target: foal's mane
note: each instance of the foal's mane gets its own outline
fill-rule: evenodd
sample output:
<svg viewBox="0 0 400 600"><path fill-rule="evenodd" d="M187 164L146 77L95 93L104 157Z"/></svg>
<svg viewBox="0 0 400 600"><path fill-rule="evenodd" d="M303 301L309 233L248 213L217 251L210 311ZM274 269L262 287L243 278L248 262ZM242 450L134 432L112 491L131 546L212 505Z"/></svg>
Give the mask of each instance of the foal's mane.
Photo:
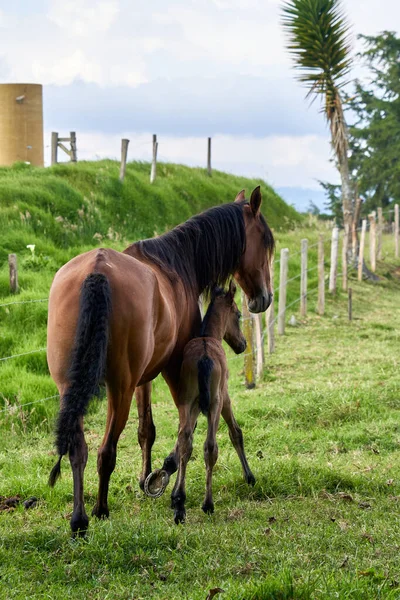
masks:
<svg viewBox="0 0 400 600"><path fill-rule="evenodd" d="M201 324L200 337L204 337L212 314L214 310L215 303L215 299L222 296L226 293L225 290L217 286L211 291L211 299L208 307L204 317Z"/></svg>
<svg viewBox="0 0 400 600"><path fill-rule="evenodd" d="M243 208L247 201L226 204L211 208L200 214L192 217L184 223L158 237L144 240L133 244L138 248L145 259L154 263L169 275L171 280L175 282L177 276L183 281L186 291L197 295L204 293L209 296L212 290L216 285L224 287L230 277L237 269L246 244ZM274 244L272 233L261 214L260 216L265 229L264 244L268 253L272 253Z"/></svg>

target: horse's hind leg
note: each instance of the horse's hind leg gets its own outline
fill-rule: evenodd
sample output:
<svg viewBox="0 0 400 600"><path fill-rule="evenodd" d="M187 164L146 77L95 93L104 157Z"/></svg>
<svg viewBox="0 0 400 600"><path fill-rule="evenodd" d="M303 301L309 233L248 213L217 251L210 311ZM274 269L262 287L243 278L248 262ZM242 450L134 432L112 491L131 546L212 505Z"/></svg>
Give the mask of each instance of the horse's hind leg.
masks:
<svg viewBox="0 0 400 600"><path fill-rule="evenodd" d="M122 392L121 391L115 392L108 388L107 392L108 398L108 407L106 431L102 444L98 451L97 468L99 476L99 489L97 502L92 512L93 515L99 518L104 518L109 516L108 501L108 493L110 477L115 467L116 461L116 453L118 440L126 424L129 414L133 393L133 389L129 388Z"/></svg>
<svg viewBox="0 0 400 600"><path fill-rule="evenodd" d="M69 454L69 458L72 470L73 478L74 502L73 511L70 523L73 535L84 535L88 527L88 519L85 508L84 503L83 483L85 466L86 466L88 455L87 445L84 438L83 427L83 418L79 419L78 429L74 436L74 442L70 445Z"/></svg>
<svg viewBox="0 0 400 600"><path fill-rule="evenodd" d="M249 467L244 449L243 436L241 429L237 423L232 410L231 401L227 393L225 394L222 410L222 415L228 426L230 439L237 453L241 463L245 480L250 485L255 485L255 478Z"/></svg>
<svg viewBox="0 0 400 600"><path fill-rule="evenodd" d="M174 510L174 520L176 524L184 523L186 515L185 504L186 498L185 485L185 481L187 464L192 454L193 440L193 433L199 411L197 406L191 403L187 403L178 407L180 427L179 427L177 447L178 465L178 472L176 481L171 496L171 506Z"/></svg>
<svg viewBox="0 0 400 600"><path fill-rule="evenodd" d="M213 469L216 463L218 456L218 446L216 440L216 436L221 410L222 409L218 405L210 407L208 415L208 425L207 436L204 445L204 458L206 466L206 492L204 501L201 509L206 513L211 515L214 511L214 505L212 495L212 481Z"/></svg>
<svg viewBox="0 0 400 600"><path fill-rule="evenodd" d="M151 392L152 386L150 382L136 388L135 394L136 398L139 421L138 430L138 439L142 452L142 470L139 481L140 488L143 490L145 481L147 477L151 472L151 452L156 436L156 432L152 416L151 401Z"/></svg>

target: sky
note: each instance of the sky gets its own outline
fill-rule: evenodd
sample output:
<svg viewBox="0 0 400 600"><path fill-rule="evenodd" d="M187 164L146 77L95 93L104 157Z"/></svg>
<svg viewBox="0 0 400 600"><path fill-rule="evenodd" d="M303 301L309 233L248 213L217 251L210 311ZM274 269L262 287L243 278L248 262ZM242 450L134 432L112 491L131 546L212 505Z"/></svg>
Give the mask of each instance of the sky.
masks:
<svg viewBox="0 0 400 600"><path fill-rule="evenodd" d="M15 0L0 0L0 83L42 83L44 88L45 157L49 160L50 131L58 131L63 138L71 129L77 132L78 160L120 156L121 137L130 139L128 159L150 160L152 133L158 136L160 160L205 167L208 135L212 137L212 163L215 168L266 180L299 208L307 208L309 198L322 207L324 199L317 180L339 182L331 160L329 133L318 103L310 104L301 85L295 79L280 22L281 0ZM391 0L342 0L351 25L354 51L359 50L358 33L374 35L385 29L400 30L400 1ZM356 62L354 75L361 73Z"/></svg>

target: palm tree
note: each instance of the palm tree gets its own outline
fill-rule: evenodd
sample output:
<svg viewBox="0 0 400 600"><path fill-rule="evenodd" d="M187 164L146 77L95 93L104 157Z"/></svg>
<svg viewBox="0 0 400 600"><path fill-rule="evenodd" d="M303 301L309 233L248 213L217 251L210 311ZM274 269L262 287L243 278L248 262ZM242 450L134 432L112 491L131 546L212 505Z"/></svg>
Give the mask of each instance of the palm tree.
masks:
<svg viewBox="0 0 400 600"><path fill-rule="evenodd" d="M308 97L319 97L323 99L323 111L330 127L333 148L341 178L342 190L343 222L350 232L353 218L352 191L349 169L348 152L348 132L344 116L341 92L351 67L349 28L339 0L287 0L282 6L282 24L288 35L288 48L293 58L295 67L299 74L299 80L308 87Z"/></svg>

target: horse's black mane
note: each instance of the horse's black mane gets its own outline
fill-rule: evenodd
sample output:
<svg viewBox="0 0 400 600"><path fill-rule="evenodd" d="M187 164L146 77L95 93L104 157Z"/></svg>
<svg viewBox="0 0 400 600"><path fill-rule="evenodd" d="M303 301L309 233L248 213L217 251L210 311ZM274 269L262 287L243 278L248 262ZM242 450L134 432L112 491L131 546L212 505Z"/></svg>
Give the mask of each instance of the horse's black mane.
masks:
<svg viewBox="0 0 400 600"><path fill-rule="evenodd" d="M209 295L216 285L224 287L232 274L237 270L242 255L245 249L245 228L243 212L244 202L237 202L214 207L200 214L195 216L161 236L141 241L136 244L139 248L144 258L153 262L166 272L174 280L178 276L183 282L188 293ZM273 234L262 216L261 217L265 230L264 240L266 249L271 254L274 246Z"/></svg>

